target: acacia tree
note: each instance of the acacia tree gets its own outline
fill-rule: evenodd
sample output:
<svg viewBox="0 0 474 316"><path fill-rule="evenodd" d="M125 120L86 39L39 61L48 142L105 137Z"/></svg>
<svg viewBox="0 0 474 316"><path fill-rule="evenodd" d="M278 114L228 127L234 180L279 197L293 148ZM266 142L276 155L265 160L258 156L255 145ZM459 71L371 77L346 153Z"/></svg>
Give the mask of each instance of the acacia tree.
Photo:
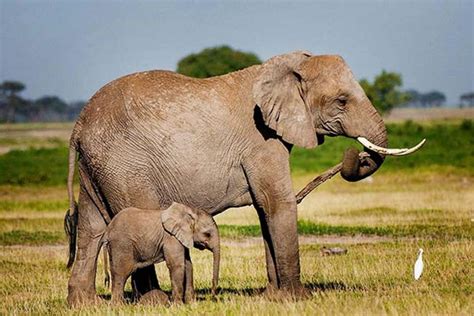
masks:
<svg viewBox="0 0 474 316"><path fill-rule="evenodd" d="M41 121L62 120L66 117L66 113L68 109L68 104L57 96L43 96L33 102L32 107L29 114L31 120L36 121Z"/></svg>
<svg viewBox="0 0 474 316"><path fill-rule="evenodd" d="M402 85L402 79L400 74L383 70L382 73L376 76L373 83L371 83L366 79L362 79L360 83L366 94L372 103L382 114L390 111L395 107L403 104L409 101L409 94L401 91L400 88Z"/></svg>
<svg viewBox="0 0 474 316"><path fill-rule="evenodd" d="M434 90L426 93L421 93L415 90L407 90L406 93L409 97L408 102L404 105L415 107L439 107L443 105L446 101L446 96L442 92Z"/></svg>
<svg viewBox="0 0 474 316"><path fill-rule="evenodd" d="M432 107L439 107L444 104L445 101L446 103L446 96L441 92L435 90L424 94L422 95L421 99L423 106Z"/></svg>
<svg viewBox="0 0 474 316"><path fill-rule="evenodd" d="M0 120L8 122L14 122L17 112L23 110L27 105L28 107L29 102L20 97L19 94L25 89L25 85L23 83L16 81L5 81L0 84Z"/></svg>
<svg viewBox="0 0 474 316"><path fill-rule="evenodd" d="M470 92L468 93L462 94L460 97L460 107L462 107L466 106L470 107L474 106L474 92Z"/></svg>
<svg viewBox="0 0 474 316"><path fill-rule="evenodd" d="M205 78L224 74L245 68L249 66L261 63L261 60L253 53L240 51L224 45L215 47L207 48L198 53L189 55L181 59L178 63L177 72L189 76L199 78Z"/></svg>

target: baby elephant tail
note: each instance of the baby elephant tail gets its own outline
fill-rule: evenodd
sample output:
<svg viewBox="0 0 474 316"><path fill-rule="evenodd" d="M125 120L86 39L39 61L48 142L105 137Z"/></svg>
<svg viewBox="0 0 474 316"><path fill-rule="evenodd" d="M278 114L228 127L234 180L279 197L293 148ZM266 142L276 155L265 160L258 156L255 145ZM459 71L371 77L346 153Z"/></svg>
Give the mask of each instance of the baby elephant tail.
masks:
<svg viewBox="0 0 474 316"><path fill-rule="evenodd" d="M100 234L102 235L99 242L99 246L97 252L95 261L96 260L97 261L100 254L101 249L103 253L103 262L104 280L104 284L105 288L109 288L111 279L110 277L108 265L109 265L108 254L108 234L107 229Z"/></svg>

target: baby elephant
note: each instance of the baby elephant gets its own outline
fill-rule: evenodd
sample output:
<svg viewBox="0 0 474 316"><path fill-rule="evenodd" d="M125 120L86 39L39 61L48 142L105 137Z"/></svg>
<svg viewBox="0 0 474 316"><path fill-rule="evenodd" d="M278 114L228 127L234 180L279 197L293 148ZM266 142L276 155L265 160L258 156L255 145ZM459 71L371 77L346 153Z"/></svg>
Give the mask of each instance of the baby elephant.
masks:
<svg viewBox="0 0 474 316"><path fill-rule="evenodd" d="M105 244L109 252L112 277L112 302L120 302L124 300L123 293L126 280L136 269L145 267L165 260L169 269L172 288L172 302L191 302L195 296L193 282L192 264L188 250L193 246L201 250L207 249L213 252L213 269L212 292L214 296L218 281L220 254L220 243L217 225L211 216L202 210L194 210L182 204L174 203L167 209L162 211L158 210L146 210L134 208L127 208L118 213L109 224L101 240L101 245Z"/></svg>

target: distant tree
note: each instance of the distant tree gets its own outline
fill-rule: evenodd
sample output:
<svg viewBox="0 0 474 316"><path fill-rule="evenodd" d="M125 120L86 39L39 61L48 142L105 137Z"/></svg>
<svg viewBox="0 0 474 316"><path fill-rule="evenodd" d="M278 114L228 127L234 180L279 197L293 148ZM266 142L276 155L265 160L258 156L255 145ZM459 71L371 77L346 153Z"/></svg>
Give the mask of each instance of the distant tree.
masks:
<svg viewBox="0 0 474 316"><path fill-rule="evenodd" d="M473 107L474 105L474 92L470 92L468 93L462 94L460 97L460 107L468 106L469 107Z"/></svg>
<svg viewBox="0 0 474 316"><path fill-rule="evenodd" d="M67 107L67 103L63 101L63 100L56 96L44 96L34 101L35 106L42 109L43 110L49 110L55 112L61 113L66 111Z"/></svg>
<svg viewBox="0 0 474 316"><path fill-rule="evenodd" d="M409 95L399 89L402 85L402 79L400 74L383 70L382 73L376 76L373 83L370 83L367 79L363 79L359 82L372 103L381 113L385 113L391 111L394 107L399 106L405 103L409 100Z"/></svg>
<svg viewBox="0 0 474 316"><path fill-rule="evenodd" d="M56 96L43 96L33 102L31 111L30 116L31 120L36 121L60 121L65 119L68 108L67 103L63 101L63 100Z"/></svg>
<svg viewBox="0 0 474 316"><path fill-rule="evenodd" d="M249 66L261 63L261 60L253 53L235 50L228 46L219 46L217 47L207 48L196 54L191 54L178 61L177 72L188 76L200 78L205 78L224 74L245 68Z"/></svg>
<svg viewBox="0 0 474 316"><path fill-rule="evenodd" d="M416 107L421 106L420 100L422 94L416 90L412 89L408 90L406 90L405 93L407 96L407 100L405 104L403 104L403 106L407 106Z"/></svg>
<svg viewBox="0 0 474 316"><path fill-rule="evenodd" d="M63 100L57 96L44 96L33 101L24 99L19 95L26 88L23 83L16 81L4 81L0 86L0 122L47 121L66 121L75 119L85 105L85 101L78 101L68 104Z"/></svg>
<svg viewBox="0 0 474 316"><path fill-rule="evenodd" d="M29 102L22 98L19 94L26 88L24 84L18 81L5 81L0 84L0 121L7 122L15 122L18 111L24 111L27 106L28 108Z"/></svg>
<svg viewBox="0 0 474 316"><path fill-rule="evenodd" d="M4 81L0 86L0 93L1 93L7 96L11 96L16 95L21 92L26 88L24 84L20 82L16 81Z"/></svg>
<svg viewBox="0 0 474 316"><path fill-rule="evenodd" d="M446 102L446 97L442 92L436 91L432 91L421 95L421 102L424 107L439 107Z"/></svg>
<svg viewBox="0 0 474 316"><path fill-rule="evenodd" d="M70 121L77 119L77 117L85 105L87 103L84 101L75 101L68 104L67 115L67 120Z"/></svg>
<svg viewBox="0 0 474 316"><path fill-rule="evenodd" d="M412 107L438 107L442 105L446 102L446 96L441 92L437 91L433 91L426 93L421 93L415 90L408 90L404 93L406 93L409 99L404 105Z"/></svg>

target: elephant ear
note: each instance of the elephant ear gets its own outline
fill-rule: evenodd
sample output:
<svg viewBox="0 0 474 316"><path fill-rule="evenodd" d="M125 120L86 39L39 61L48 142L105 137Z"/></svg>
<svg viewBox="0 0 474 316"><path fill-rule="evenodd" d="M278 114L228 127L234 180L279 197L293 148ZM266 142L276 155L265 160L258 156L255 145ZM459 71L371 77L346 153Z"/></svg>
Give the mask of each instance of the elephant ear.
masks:
<svg viewBox="0 0 474 316"><path fill-rule="evenodd" d="M303 52L300 51L274 57L262 65L262 72L254 84L253 89L253 96L255 101L261 110L265 123L287 142L301 147L312 148L317 145L316 133L313 124L313 118L309 108L303 99L303 89L301 81L301 76L298 71L300 64L312 55L308 52Z"/></svg>
<svg viewBox="0 0 474 316"><path fill-rule="evenodd" d="M173 203L170 207L163 211L162 210L161 216L162 224L165 230L169 233L177 238L184 246L188 248L192 248L194 243L193 239L194 227L196 216L192 210L192 209L184 205L177 203Z"/></svg>

